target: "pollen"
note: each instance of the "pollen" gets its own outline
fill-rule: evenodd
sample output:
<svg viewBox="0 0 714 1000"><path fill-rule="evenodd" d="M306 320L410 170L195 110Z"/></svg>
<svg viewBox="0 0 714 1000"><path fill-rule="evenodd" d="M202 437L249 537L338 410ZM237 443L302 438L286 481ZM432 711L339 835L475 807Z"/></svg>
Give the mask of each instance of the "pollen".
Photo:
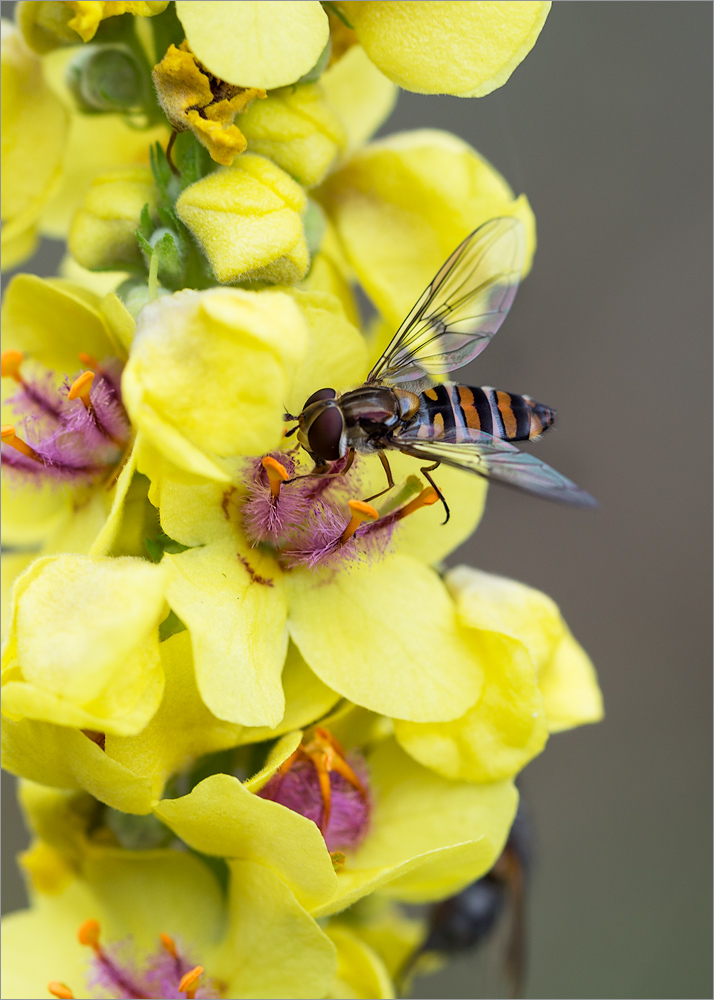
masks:
<svg viewBox="0 0 714 1000"><path fill-rule="evenodd" d="M431 487L426 487L419 495L414 498L395 514L396 518L401 519L410 515L424 507L432 505L439 501L439 496L435 489Z"/></svg>
<svg viewBox="0 0 714 1000"><path fill-rule="evenodd" d="M71 401L80 398L88 411L92 411L92 405L90 397L90 393L95 376L94 372L90 371L85 371L72 384L68 393L68 399Z"/></svg>
<svg viewBox="0 0 714 1000"><path fill-rule="evenodd" d="M165 951L173 957L176 958L178 954L175 942L171 936L162 932L160 935L160 942Z"/></svg>
<svg viewBox="0 0 714 1000"><path fill-rule="evenodd" d="M78 934L78 939L80 944L91 947L94 951L99 951L100 923L95 919L88 919L79 927Z"/></svg>
<svg viewBox="0 0 714 1000"><path fill-rule="evenodd" d="M14 426L10 425L2 425L0 432L0 438L2 442L13 448L27 457L39 462L42 461L37 452L23 440L17 436Z"/></svg>
<svg viewBox="0 0 714 1000"><path fill-rule="evenodd" d="M0 373L2 377L12 377L17 383L24 384L19 370L24 357L23 353L17 350L6 350L0 357Z"/></svg>
<svg viewBox="0 0 714 1000"><path fill-rule="evenodd" d="M187 999L195 998L196 992L200 978L204 971L203 967L198 965L184 975L179 982L179 992L185 992Z"/></svg>
<svg viewBox="0 0 714 1000"><path fill-rule="evenodd" d="M349 540L353 536L360 525L366 521L376 521L379 517L377 510L371 505L363 501L357 501L351 500L349 506L352 514L351 518L342 535L340 541L343 544Z"/></svg>
<svg viewBox="0 0 714 1000"><path fill-rule="evenodd" d="M277 500L279 496L282 483L289 479L289 474L285 466L271 456L267 456L263 458L261 463L267 474L273 499Z"/></svg>
<svg viewBox="0 0 714 1000"><path fill-rule="evenodd" d="M74 995L70 989L65 984L54 981L51 981L47 986L48 992L59 1000L75 1000Z"/></svg>

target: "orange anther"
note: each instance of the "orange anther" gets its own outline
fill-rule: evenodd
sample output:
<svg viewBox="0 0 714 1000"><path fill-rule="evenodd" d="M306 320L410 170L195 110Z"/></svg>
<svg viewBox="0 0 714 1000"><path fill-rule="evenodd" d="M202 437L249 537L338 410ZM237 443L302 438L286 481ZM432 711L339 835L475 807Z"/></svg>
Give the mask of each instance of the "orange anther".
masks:
<svg viewBox="0 0 714 1000"><path fill-rule="evenodd" d="M167 934L161 932L160 937L161 944L166 951L174 958L178 957L176 945L173 939Z"/></svg>
<svg viewBox="0 0 714 1000"><path fill-rule="evenodd" d="M378 519L379 515L376 509L371 505L363 501L354 501L349 501L349 506L352 513L352 516L341 537L340 542L344 543L352 537L359 526L365 521L374 521Z"/></svg>
<svg viewBox="0 0 714 1000"><path fill-rule="evenodd" d="M267 456L262 459L261 464L265 470L269 480L272 495L274 499L278 498L282 483L289 479L289 474L284 466L271 456Z"/></svg>
<svg viewBox="0 0 714 1000"><path fill-rule="evenodd" d="M80 927L78 931L78 939L80 944L92 947L95 951L99 948L100 926L99 922L95 919L87 919Z"/></svg>
<svg viewBox="0 0 714 1000"><path fill-rule="evenodd" d="M69 400L80 398L87 410L91 410L92 406L90 398L90 392L95 375L95 372L87 371L81 374L73 383L70 388L68 395Z"/></svg>
<svg viewBox="0 0 714 1000"><path fill-rule="evenodd" d="M37 452L23 440L17 436L14 426L10 425L2 425L0 432L0 438L4 444L6 444L23 454L27 457L39 462L43 461Z"/></svg>
<svg viewBox="0 0 714 1000"><path fill-rule="evenodd" d="M81 363L90 369L97 370L100 366L98 360L93 355L81 352L79 352L78 357Z"/></svg>
<svg viewBox="0 0 714 1000"><path fill-rule="evenodd" d="M426 506L430 506L436 503L439 499L438 493L431 487L427 487L400 510L397 512L396 517L400 519L409 515Z"/></svg>
<svg viewBox="0 0 714 1000"><path fill-rule="evenodd" d="M186 996L190 1000L195 997L198 982L204 970L202 966L197 966L185 974L181 979L179 985L179 992L185 992Z"/></svg>
<svg viewBox="0 0 714 1000"><path fill-rule="evenodd" d="M22 379L19 372L20 366L23 360L23 353L17 350L6 350L0 357L0 373L2 377L10 377L16 380L17 382L22 383Z"/></svg>
<svg viewBox="0 0 714 1000"><path fill-rule="evenodd" d="M54 981L51 981L47 986L48 992L59 1000L75 1000L74 995L70 989L65 984Z"/></svg>

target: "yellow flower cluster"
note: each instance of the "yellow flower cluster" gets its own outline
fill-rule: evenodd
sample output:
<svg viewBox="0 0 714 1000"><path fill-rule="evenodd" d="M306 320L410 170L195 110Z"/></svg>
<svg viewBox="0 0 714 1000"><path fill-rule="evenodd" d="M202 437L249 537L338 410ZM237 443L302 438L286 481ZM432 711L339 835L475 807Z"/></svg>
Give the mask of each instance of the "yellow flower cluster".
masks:
<svg viewBox="0 0 714 1000"><path fill-rule="evenodd" d="M285 432L284 413L298 414L315 392L359 386L390 336L451 252L471 231L495 218L518 218L524 235L523 275L536 249L531 207L470 145L442 131L422 130L369 141L393 108L397 85L421 92L479 96L503 84L534 43L548 13L548 3L179 2L167 3L20 3L15 26L3 27L3 247L10 267L29 255L40 233L64 237L70 250L61 277L14 276L3 301L3 576L6 598L2 668L3 766L22 778L20 796L34 842L21 858L33 905L3 921L4 990L8 996L394 997L427 939L428 916L408 917L401 904L439 902L486 875L502 856L519 802L514 779L553 733L600 719L603 706L592 665L548 596L514 581L442 562L476 529L484 507L486 481L450 467L438 470L450 520L406 454L390 459L395 488L383 496L383 470L373 455L313 471ZM378 313L369 336L362 333L354 288L359 282ZM41 133L43 157L31 155Z"/></svg>

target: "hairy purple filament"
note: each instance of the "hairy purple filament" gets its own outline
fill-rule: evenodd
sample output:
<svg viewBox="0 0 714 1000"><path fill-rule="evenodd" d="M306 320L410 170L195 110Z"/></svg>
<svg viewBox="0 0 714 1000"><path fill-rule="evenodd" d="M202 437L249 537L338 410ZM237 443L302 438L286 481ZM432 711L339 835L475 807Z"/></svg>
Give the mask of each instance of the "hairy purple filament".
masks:
<svg viewBox="0 0 714 1000"><path fill-rule="evenodd" d="M7 402L18 418L18 427L37 457L32 458L3 443L2 456L5 468L27 482L85 482L104 475L118 463L130 434L129 423L121 402L120 379L121 366L116 359L109 359L102 364L89 392L90 408L80 399L68 400L71 380L67 379L58 389L50 372L29 375L24 372L19 391Z"/></svg>
<svg viewBox="0 0 714 1000"><path fill-rule="evenodd" d="M177 949L174 955L161 947L147 956L143 962L136 961L132 939L128 938L102 947L91 957L88 978L88 986L92 995L110 1000L158 1000L162 998L183 998L187 995L177 989L183 976L195 967L195 963L187 961ZM209 983L197 989L195 996L207 1000L218 998L219 994Z"/></svg>
<svg viewBox="0 0 714 1000"><path fill-rule="evenodd" d="M384 553L388 548L397 518L384 518L359 527L349 541L343 542L343 535L350 519L346 501L363 493L360 482L358 458L348 474L342 475L347 459L339 459L325 476L299 478L282 486L277 497L272 494L268 478L260 460L254 464L247 496L242 507L243 526L253 545L268 544L273 548L278 559L287 568L336 568L346 563L359 562ZM290 453L275 453L271 456L284 466L290 477L301 473Z"/></svg>
<svg viewBox="0 0 714 1000"><path fill-rule="evenodd" d="M368 832L371 809L369 792L365 798L342 774L333 771L329 773L331 797L329 822L322 830L328 851L352 850L359 846ZM309 761L295 761L287 772L275 774L258 794L262 797L277 802L315 822L321 829L324 812L324 803L315 766ZM368 787L368 775L366 766L360 755L349 754L347 760L366 790Z"/></svg>

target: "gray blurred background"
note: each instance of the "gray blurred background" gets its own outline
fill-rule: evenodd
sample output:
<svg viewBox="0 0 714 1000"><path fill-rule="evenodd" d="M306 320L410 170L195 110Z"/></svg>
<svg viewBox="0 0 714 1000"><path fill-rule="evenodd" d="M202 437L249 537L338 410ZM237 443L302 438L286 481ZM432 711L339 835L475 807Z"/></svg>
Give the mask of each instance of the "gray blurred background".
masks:
<svg viewBox="0 0 714 1000"><path fill-rule="evenodd" d="M536 822L537 848L529 909L529 998L695 998L712 996L711 857L711 402L711 4L699 2L556 2L537 45L505 87L480 101L403 94L386 131L432 126L450 129L472 143L531 201L538 222L539 250L504 329L468 375L477 383L530 394L558 409L558 423L538 454L599 497L599 511L569 509L494 488L479 532L451 559L525 581L551 594L599 669L607 710L605 723L554 737L523 776L522 787ZM416 983L415 997L472 998L505 995L497 946ZM25 899L12 857L26 840L7 776L3 783L5 867L3 909L14 910Z"/></svg>

